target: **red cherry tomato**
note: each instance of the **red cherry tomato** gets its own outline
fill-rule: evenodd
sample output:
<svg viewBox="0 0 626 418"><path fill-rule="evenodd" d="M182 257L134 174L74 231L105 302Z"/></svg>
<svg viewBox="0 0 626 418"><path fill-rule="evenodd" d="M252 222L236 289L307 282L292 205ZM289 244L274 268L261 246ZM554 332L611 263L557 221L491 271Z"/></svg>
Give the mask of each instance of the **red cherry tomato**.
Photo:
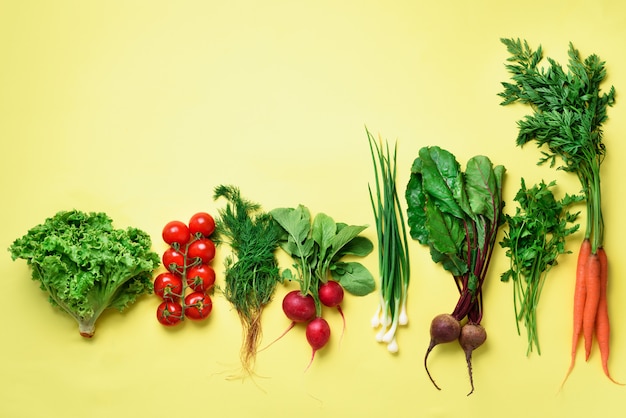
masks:
<svg viewBox="0 0 626 418"><path fill-rule="evenodd" d="M186 317L192 320L200 320L208 317L211 312L212 308L212 301L209 295L205 294L201 292L195 292L188 294L185 298L185 310L184 312Z"/></svg>
<svg viewBox="0 0 626 418"><path fill-rule="evenodd" d="M157 276L154 281L154 293L165 301L177 301L180 299L183 292L183 283L181 278L170 272L164 272Z"/></svg>
<svg viewBox="0 0 626 418"><path fill-rule="evenodd" d="M187 270L186 275L186 279L187 285L195 291L200 292L206 292L214 285L216 276L214 269L209 265L205 264L201 264L192 267Z"/></svg>
<svg viewBox="0 0 626 418"><path fill-rule="evenodd" d="M166 326L173 326L177 324L182 320L183 316L183 308L179 303L175 302L168 301L164 301L158 306L157 311L157 320L162 324Z"/></svg>
<svg viewBox="0 0 626 418"><path fill-rule="evenodd" d="M176 243L181 247L185 245L189 241L191 236L190 231L187 225L180 221L170 221L164 226L162 233L162 237L165 242L170 245Z"/></svg>
<svg viewBox="0 0 626 418"><path fill-rule="evenodd" d="M205 237L209 237L214 232L215 228L215 222L213 217L209 214L205 212L199 212L192 216L189 222L189 230L192 235L196 235L199 234Z"/></svg>
<svg viewBox="0 0 626 418"><path fill-rule="evenodd" d="M183 253L179 251L174 248L170 247L163 253L162 260L163 266L171 272L179 275L182 274L183 268L185 264L185 257Z"/></svg>
<svg viewBox="0 0 626 418"><path fill-rule="evenodd" d="M187 256L190 261L192 261L197 258L201 259L203 264L209 264L215 255L215 245L211 239L205 238L201 238L190 243L187 249Z"/></svg>

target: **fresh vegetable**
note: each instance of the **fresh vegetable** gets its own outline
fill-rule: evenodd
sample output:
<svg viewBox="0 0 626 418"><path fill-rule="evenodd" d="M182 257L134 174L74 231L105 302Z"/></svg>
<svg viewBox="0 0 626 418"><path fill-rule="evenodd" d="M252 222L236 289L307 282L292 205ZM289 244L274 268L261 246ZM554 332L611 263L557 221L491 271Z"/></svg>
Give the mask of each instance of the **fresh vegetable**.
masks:
<svg viewBox="0 0 626 418"><path fill-rule="evenodd" d="M282 302L282 308L286 317L291 320L290 324L288 326L276 339L259 351L264 350L274 343L279 340L299 323L303 323L306 324L316 317L316 313L317 309L315 301L311 294L302 294L300 290L292 290L285 295Z"/></svg>
<svg viewBox="0 0 626 418"><path fill-rule="evenodd" d="M287 268L282 271L282 277L287 280L299 282L299 290L288 292L283 301L283 310L291 322L288 327L274 342L282 337L298 323L304 323L308 326L314 321L313 329L324 332L311 332L322 337L308 339L314 353L325 345L330 337L330 328L327 337L322 320L322 302L320 296L320 288L326 293L325 287L331 280L337 283L345 291L356 296L363 296L372 292L375 288L375 282L370 272L359 261L342 261L345 256L365 257L373 250L373 243L367 238L360 235L367 227L335 222L331 217L323 213L319 213L311 220L310 210L301 204L294 208L274 208L270 213L282 229L280 248L294 260L293 269Z"/></svg>
<svg viewBox="0 0 626 418"><path fill-rule="evenodd" d="M215 221L212 215L208 213L204 212L198 212L191 217L188 224L188 229L192 235L199 235L207 237L210 237L213 233L215 229Z"/></svg>
<svg viewBox="0 0 626 418"><path fill-rule="evenodd" d="M621 384L613 379L610 375L608 367L608 361L610 349L609 340L610 342L610 325L608 311L607 301L608 261L603 247L598 248L598 256L600 264L600 296L598 306L598 312L596 320L596 337L601 357L602 367L605 374L615 383Z"/></svg>
<svg viewBox="0 0 626 418"><path fill-rule="evenodd" d="M585 283L578 281L575 291L572 354L566 380L574 366L579 338L578 332L581 327L586 343L586 348L590 348L598 305L598 250L603 247L605 227L602 209L601 176L601 166L606 154L602 126L607 119L607 108L615 103L615 89L611 86L608 92L602 94L601 86L606 76L605 64L595 53L582 60L578 50L570 42L568 53L569 60L567 71L553 59L548 58L548 67L538 66L544 57L541 45L535 51L519 39L500 39L510 54L506 68L511 76L511 82L503 82L503 91L498 94L503 98L502 105L508 105L517 102L531 106L532 113L518 122L518 135L515 143L520 147L532 141L543 150L538 164L549 163L552 167L560 161L559 169L576 175L581 185L586 204L586 227L581 246L585 246L588 239L591 247L589 255L579 261L585 264ZM579 304L583 304L582 325Z"/></svg>
<svg viewBox="0 0 626 418"><path fill-rule="evenodd" d="M185 269L186 261L186 257L184 253L180 250L178 246L170 247L166 250L164 252L162 256L162 262L166 269L174 274L183 275Z"/></svg>
<svg viewBox="0 0 626 418"><path fill-rule="evenodd" d="M587 262L591 254L591 241L588 239L584 239L580 246L578 255L574 295L573 330L573 334L571 348L571 362L566 377L571 373L575 364L578 342L582 333L583 323L583 318L586 296L586 280Z"/></svg>
<svg viewBox="0 0 626 418"><path fill-rule="evenodd" d="M342 286L337 282L333 280L328 280L328 281L319 285L318 294L321 304L328 307L337 309L342 319L343 325L340 341L342 339L346 328L346 321L341 304L343 301L345 293Z"/></svg>
<svg viewBox="0 0 626 418"><path fill-rule="evenodd" d="M183 282L181 277L169 272L163 272L156 277L153 284L154 292L156 295L165 301L171 301L175 302L180 300L182 294L184 294L183 289Z"/></svg>
<svg viewBox="0 0 626 418"><path fill-rule="evenodd" d="M187 318L194 320L199 320L204 319L208 317L212 310L212 301L210 296L200 291L194 291L186 296L184 300L185 304L184 313Z"/></svg>
<svg viewBox="0 0 626 418"><path fill-rule="evenodd" d="M379 303L371 323L374 328L380 327L380 331L376 334L376 339L387 344L387 349L393 353L398 351L396 333L398 325L408 325L407 300L410 277L410 269L408 243L404 220L396 186L396 167L397 143L392 155L387 142L383 148L382 140L376 142L370 132L366 130L369 142L376 180L375 187L376 200L370 186L369 193L376 222L378 245L379 285Z"/></svg>
<svg viewBox="0 0 626 418"><path fill-rule="evenodd" d="M170 246L163 252L162 262L167 271L159 274L154 280L154 292L163 301L157 308L157 321L166 326L173 326L183 323L185 318L196 321L202 320L208 317L212 310L212 303L211 296L214 292L215 272L210 264L214 258L216 249L212 237L215 222L212 216L204 212L200 212L193 215L188 224L178 220L174 220L167 223L162 230L162 239Z"/></svg>
<svg viewBox="0 0 626 418"><path fill-rule="evenodd" d="M32 269L32 279L40 282L41 289L48 293L50 303L60 308L74 318L78 324L80 334L84 337L94 336L96 322L104 310L110 308L122 311L142 295L152 292L152 271L159 266L159 255L151 250L151 240L148 234L137 228L115 229L110 218L104 213L87 213L76 210L59 212L31 229L9 247L12 259L23 258Z"/></svg>
<svg viewBox="0 0 626 418"><path fill-rule="evenodd" d="M209 291L215 283L216 275L215 271L211 265L202 263L204 264L195 265L188 269L186 273L186 281L188 286L194 291L205 292L205 293Z"/></svg>
<svg viewBox="0 0 626 418"><path fill-rule="evenodd" d="M473 351L482 345L486 340L487 336L486 331L482 325L469 322L462 326L459 338L459 342L464 352L469 373L470 383L473 392L474 387L471 358Z"/></svg>
<svg viewBox="0 0 626 418"><path fill-rule="evenodd" d="M162 231L162 237L164 242L170 245L177 244L181 247L188 243L191 238L191 234L189 229L187 225L180 221L175 220L167 223L164 227Z"/></svg>
<svg viewBox="0 0 626 418"><path fill-rule="evenodd" d="M586 361L590 354L596 319L598 306L600 298L600 263L598 255L592 253L587 261L585 281L586 294L583 315L583 331L585 354Z"/></svg>
<svg viewBox="0 0 626 418"><path fill-rule="evenodd" d="M424 360L424 366L428 376L437 389L440 389L433 379L427 366L427 359L429 354L435 346L452 342L460 338L461 331L461 324L459 320L450 314L444 314L446 313L436 315L431 322L430 329L430 340Z"/></svg>
<svg viewBox="0 0 626 418"><path fill-rule="evenodd" d="M157 309L157 319L162 325L169 326L173 326L179 324L183 317L183 308L181 304L177 301L166 300L166 301L161 302Z"/></svg>
<svg viewBox="0 0 626 418"><path fill-rule="evenodd" d="M210 263L213 259L215 255L216 250L215 245L211 239L205 238L199 238L189 243L187 249L187 257L192 260L199 259L198 261L204 264Z"/></svg>
<svg viewBox="0 0 626 418"><path fill-rule="evenodd" d="M338 309L340 314L343 316L340 305L343 300L344 296L344 290L338 282L332 280L328 280L327 282L320 284L319 291L318 290L320 301L325 306Z"/></svg>
<svg viewBox="0 0 626 418"><path fill-rule="evenodd" d="M436 316L431 324L431 340L424 359L425 368L433 384L439 389L427 368L427 360L433 346L458 339L466 326L474 330L481 323L484 311L483 298L483 288L499 228L504 224L502 192L502 186L505 169L501 164L494 167L488 157L479 155L467 161L464 173L453 154L437 146L421 148L413 164L406 192L408 223L412 238L429 247L432 260L440 264L452 275L459 293L458 303L451 313ZM471 385L470 395L474 391L471 363L471 353L482 344L479 339L465 340L458 340L465 350Z"/></svg>
<svg viewBox="0 0 626 418"><path fill-rule="evenodd" d="M566 211L569 206L582 200L582 196L566 195L558 201L551 190L556 186L555 180L547 184L542 181L530 188L526 187L525 181L522 177L521 186L514 199L518 204L514 215L505 215L508 228L500 245L506 249L506 254L510 261L510 268L501 275L502 282L513 281L513 301L518 334L520 334L520 322L527 328L527 356L533 351L533 346L541 354L537 322L537 311L542 290L549 272L557 263L559 255L572 252L565 249L567 237L577 231L580 225L569 225L577 220L578 214Z"/></svg>
<svg viewBox="0 0 626 418"><path fill-rule="evenodd" d="M293 321L293 324L301 322L307 322L314 318L316 314L316 305L312 295L310 294L303 295L299 290L293 290L286 294L282 304L283 310L286 316Z"/></svg>
<svg viewBox="0 0 626 418"><path fill-rule="evenodd" d="M307 324L305 334L306 338L312 349L311 358L307 369L313 362L316 352L327 344L330 338L331 332L328 322L323 317L316 317Z"/></svg>
<svg viewBox="0 0 626 418"><path fill-rule="evenodd" d="M265 306L272 300L277 284L282 282L275 254L278 247L281 231L277 224L267 212L263 212L260 205L243 198L238 187L222 185L214 189L214 200L222 198L227 200L227 205L219 211L219 216L216 222L217 244L229 244L232 252L225 260L225 283L222 293L235 309L241 321L244 335L240 355L243 372L243 377L252 375L260 341L262 337L261 317Z"/></svg>

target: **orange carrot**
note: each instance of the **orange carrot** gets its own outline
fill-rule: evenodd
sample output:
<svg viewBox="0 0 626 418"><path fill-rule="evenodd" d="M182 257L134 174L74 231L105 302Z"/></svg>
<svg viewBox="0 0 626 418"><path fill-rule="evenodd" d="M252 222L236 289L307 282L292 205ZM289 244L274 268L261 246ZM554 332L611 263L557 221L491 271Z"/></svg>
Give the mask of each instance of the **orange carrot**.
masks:
<svg viewBox="0 0 626 418"><path fill-rule="evenodd" d="M595 325L600 297L600 261L597 253L592 253L587 262L587 269L585 278L586 296L583 314L583 331L585 350L585 359L588 360L591 350L593 337L595 329Z"/></svg>
<svg viewBox="0 0 626 418"><path fill-rule="evenodd" d="M610 375L608 368L609 349L610 329L610 325L608 312L607 297L608 269L608 263L606 253L603 247L599 247L597 252L600 264L600 296L596 321L596 336L601 356L602 365L605 375L613 382L617 384L623 384L614 380Z"/></svg>
<svg viewBox="0 0 626 418"><path fill-rule="evenodd" d="M588 237L582 241L579 251L577 262L576 279L574 297L573 324L573 333L571 353L571 360L569 368L562 384L564 384L574 367L576 358L577 347L582 329L584 308L586 296L585 278L586 274L586 265L591 253L591 243Z"/></svg>

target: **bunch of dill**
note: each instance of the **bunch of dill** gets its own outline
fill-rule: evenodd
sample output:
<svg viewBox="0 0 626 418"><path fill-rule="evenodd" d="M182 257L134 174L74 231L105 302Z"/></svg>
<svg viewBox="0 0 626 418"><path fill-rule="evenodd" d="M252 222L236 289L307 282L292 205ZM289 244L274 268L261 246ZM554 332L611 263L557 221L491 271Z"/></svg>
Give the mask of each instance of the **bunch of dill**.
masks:
<svg viewBox="0 0 626 418"><path fill-rule="evenodd" d="M280 228L268 213L262 211L261 206L242 197L237 187L221 185L214 189L214 199L225 198L228 202L225 208L219 210L219 216L216 220L216 244L227 243L231 248L231 254L225 258L225 282L222 293L235 309L241 321L243 332L243 340L240 354L244 377L254 373L254 366L262 334L261 317L264 307L271 301L277 284L282 282L275 254L281 235Z"/></svg>

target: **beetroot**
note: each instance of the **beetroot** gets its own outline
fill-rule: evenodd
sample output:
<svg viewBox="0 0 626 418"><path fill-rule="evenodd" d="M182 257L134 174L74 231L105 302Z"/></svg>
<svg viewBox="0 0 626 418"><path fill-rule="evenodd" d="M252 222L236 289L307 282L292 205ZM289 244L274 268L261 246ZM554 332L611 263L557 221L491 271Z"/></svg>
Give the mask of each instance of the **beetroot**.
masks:
<svg viewBox="0 0 626 418"><path fill-rule="evenodd" d="M464 171L453 154L437 145L420 148L418 157L413 162L410 179L406 191L408 221L411 236L422 244L429 247L432 260L449 273L459 293L456 305L447 319L436 318L431 329L431 347L439 343L449 341L454 336L461 337L460 322L470 324L468 331L481 322L484 313L483 290L488 273L493 251L496 246L500 228L505 224L503 182L506 170L503 165L494 165L486 155L477 155L467 160ZM463 336L460 341L470 352L483 341L480 337Z"/></svg>
<svg viewBox="0 0 626 418"><path fill-rule="evenodd" d="M430 353L435 346L439 344L448 343L457 340L461 333L461 324L455 317L449 314L439 314L432 320L430 328L430 343L424 358L424 366L429 377L434 386L439 390L441 389L435 382L430 373L427 366L427 360Z"/></svg>
<svg viewBox="0 0 626 418"><path fill-rule="evenodd" d="M471 387L471 390L468 394L468 396L473 393L474 389L471 360L472 352L486 341L487 335L485 329L480 324L472 323L466 323L461 329L458 341L465 353Z"/></svg>

